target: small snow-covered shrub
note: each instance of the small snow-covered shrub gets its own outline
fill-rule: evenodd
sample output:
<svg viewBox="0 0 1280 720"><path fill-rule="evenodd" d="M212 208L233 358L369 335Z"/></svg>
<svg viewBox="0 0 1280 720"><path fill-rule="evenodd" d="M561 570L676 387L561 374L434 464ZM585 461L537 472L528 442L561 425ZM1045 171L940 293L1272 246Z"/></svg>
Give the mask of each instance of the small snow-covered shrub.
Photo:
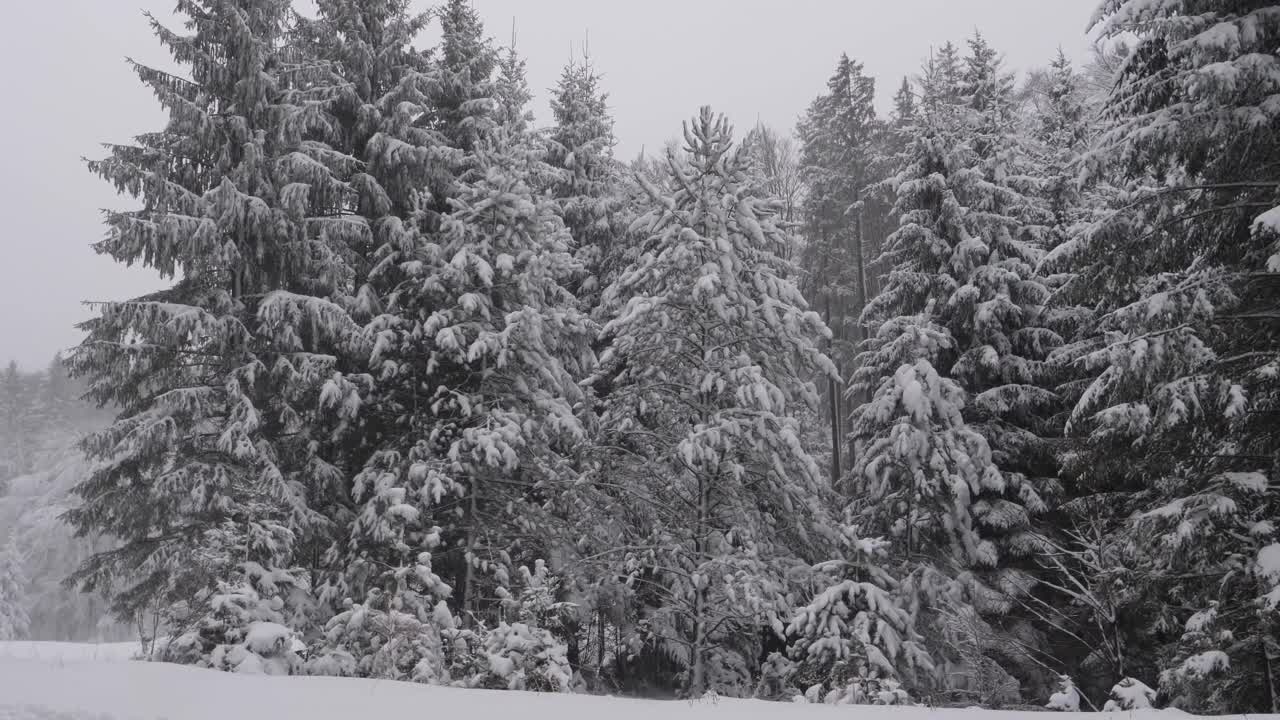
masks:
<svg viewBox="0 0 1280 720"><path fill-rule="evenodd" d="M202 656L195 664L236 673L276 675L291 675L301 669L302 661L297 654L296 638L285 622L285 601L280 591L293 585L292 575L264 569L254 564L247 564L241 584L220 583L218 591L211 596L209 616L202 620L196 632ZM169 645L171 650L176 647L190 653L196 649L189 636Z"/></svg>
<svg viewBox="0 0 1280 720"><path fill-rule="evenodd" d="M1071 677L1067 675L1059 675L1059 689L1051 695L1046 707L1052 710L1067 712L1080 712L1081 696Z"/></svg>
<svg viewBox="0 0 1280 720"><path fill-rule="evenodd" d="M447 684L451 678L447 657L445 636L455 628L454 618L445 601L453 590L433 570L431 552L426 550L411 554L402 542L402 563L383 571L379 580L386 586L368 588L363 603L356 603L350 598L343 600L343 610L329 620L325 627L323 643L307 664L307 672L316 675L350 676L402 680L432 684ZM427 548L435 547L439 543L438 528L434 528L424 541Z"/></svg>
<svg viewBox="0 0 1280 720"><path fill-rule="evenodd" d="M850 534L853 564L859 566L864 580L840 579L816 595L807 606L798 609L787 627L787 634L797 639L789 650L797 665L794 680L799 687L806 687L805 698L830 704L910 704L910 698L901 683L932 672L933 665L913 625L912 617L895 594L896 584L874 561L885 553L886 541L857 538Z"/></svg>
<svg viewBox="0 0 1280 720"><path fill-rule="evenodd" d="M485 638L483 629L478 632L474 629L462 627L454 627L442 631L442 647L446 673L452 685L467 687L475 686L487 672L487 667L484 650L484 642Z"/></svg>
<svg viewBox="0 0 1280 720"><path fill-rule="evenodd" d="M1103 708L1103 712L1143 709L1152 708L1157 695L1156 691L1135 678L1127 677L1122 680L1113 687L1108 700Z"/></svg>
<svg viewBox="0 0 1280 720"><path fill-rule="evenodd" d="M332 618L326 625L324 645L306 665L309 674L365 677L402 680L433 684L447 682L448 678L445 661L442 632L453 627L452 615L442 600L429 614L422 611L411 612L395 597L389 597L376 588L371 591L365 604L347 602L344 610Z"/></svg>
<svg viewBox="0 0 1280 720"><path fill-rule="evenodd" d="M295 650L295 638L292 630L278 623L263 621L253 621L248 626L240 643L218 645L208 659L210 667L226 671L250 674L288 675L300 668L301 662Z"/></svg>
<svg viewBox="0 0 1280 720"><path fill-rule="evenodd" d="M518 622L510 624L504 622L485 633L482 648L482 670L473 679L472 686L548 692L563 692L569 689L573 672L567 660L566 649L548 630Z"/></svg>
<svg viewBox="0 0 1280 720"><path fill-rule="evenodd" d="M753 696L758 699L773 700L793 699L801 696L799 690L794 687L797 664L782 653L776 652L770 654L760 669L760 678Z"/></svg>
<svg viewBox="0 0 1280 720"><path fill-rule="evenodd" d="M899 681L891 677L878 677L868 671L865 665L857 661L846 660L838 662L831 667L828 676L808 687L804 694L808 702L832 705L909 705L913 704L910 694L904 689Z"/></svg>
<svg viewBox="0 0 1280 720"><path fill-rule="evenodd" d="M1160 674L1160 689L1162 702L1185 711L1200 714L1225 714L1231 707L1232 686L1224 681L1231 666L1230 657L1220 648L1233 646L1234 637L1230 631L1219 628L1218 606L1215 601L1207 608L1192 615L1186 623L1171 665Z"/></svg>
<svg viewBox="0 0 1280 720"><path fill-rule="evenodd" d="M220 581L212 592L202 593L195 603L175 606L166 618L172 627L191 627L162 643L163 651L156 654L159 659L233 672L284 675L297 673L303 665L297 651L303 647L290 628L306 603L305 593L292 572L280 569L269 569L250 561L241 566L234 582Z"/></svg>

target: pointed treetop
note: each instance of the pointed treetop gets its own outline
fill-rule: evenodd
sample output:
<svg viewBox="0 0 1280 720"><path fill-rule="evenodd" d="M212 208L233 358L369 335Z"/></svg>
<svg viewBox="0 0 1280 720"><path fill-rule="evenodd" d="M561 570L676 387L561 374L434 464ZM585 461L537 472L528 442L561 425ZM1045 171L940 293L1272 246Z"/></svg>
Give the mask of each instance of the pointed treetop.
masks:
<svg viewBox="0 0 1280 720"><path fill-rule="evenodd" d="M900 127L909 123L915 118L916 110L915 94L909 78L904 77L899 88L894 97L894 108L892 112L892 118L894 125Z"/></svg>
<svg viewBox="0 0 1280 720"><path fill-rule="evenodd" d="M479 81L490 76L497 62L491 45L484 33L483 22L469 0L448 0L445 6L436 11L441 21L442 37L442 61L445 69L455 73L468 72L472 81Z"/></svg>

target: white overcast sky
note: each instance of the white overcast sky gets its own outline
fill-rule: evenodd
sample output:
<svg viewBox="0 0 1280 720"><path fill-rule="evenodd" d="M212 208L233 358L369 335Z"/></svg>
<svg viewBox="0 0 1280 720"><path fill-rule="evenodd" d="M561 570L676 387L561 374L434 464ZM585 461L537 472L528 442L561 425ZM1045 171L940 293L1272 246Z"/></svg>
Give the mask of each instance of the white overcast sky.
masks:
<svg viewBox="0 0 1280 720"><path fill-rule="evenodd" d="M786 130L824 85L841 51L862 62L877 80L881 109L904 75L914 74L931 47L950 40L961 41L979 27L1014 69L1045 64L1059 45L1075 60L1087 57L1086 27L1096 0L473 0L493 36L506 45L514 19L518 50L526 57L539 120L547 119L546 95L572 51L579 54L588 35L591 58L604 76L616 122L619 157L632 158L642 146L659 147L701 104L710 104L744 128L759 120ZM0 187L0 357L33 368L80 340L73 324L89 316L81 301L122 299L159 287L157 276L143 269L121 267L94 254L88 245L102 236L99 208L128 206L110 188L85 170L79 158L100 156L99 142L126 141L135 134L158 129L163 119L154 101L122 61L126 55L155 65L167 62L140 13L144 8L167 17L173 0L13 0L0 27L0 67L7 68L0 93L0 135L5 141Z"/></svg>

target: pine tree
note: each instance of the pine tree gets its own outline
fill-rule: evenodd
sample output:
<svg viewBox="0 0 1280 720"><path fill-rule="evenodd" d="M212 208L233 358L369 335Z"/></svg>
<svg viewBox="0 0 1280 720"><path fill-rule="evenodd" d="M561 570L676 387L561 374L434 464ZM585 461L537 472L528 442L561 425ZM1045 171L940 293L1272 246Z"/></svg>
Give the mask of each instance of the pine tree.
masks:
<svg viewBox="0 0 1280 720"><path fill-rule="evenodd" d="M872 142L877 131L874 103L874 80L862 74L862 66L842 54L834 75L828 81L828 93L815 99L797 127L802 147L801 163L807 189L805 201L806 252L800 262L809 274L808 298L823 312L825 321L834 333L829 353L840 367L846 364L860 337L855 321L868 301L862 204L867 186L871 184ZM842 418L846 415L841 404L841 388L834 381L829 388L827 408L831 422L832 478L842 475Z"/></svg>
<svg viewBox="0 0 1280 720"><path fill-rule="evenodd" d="M935 53L931 53L926 63L920 79L921 89L921 103L930 111L936 113L949 106L954 106L960 104L962 75L960 51L952 42L948 41Z"/></svg>
<svg viewBox="0 0 1280 720"><path fill-rule="evenodd" d="M0 551L0 640L16 640L25 638L30 626L30 620L27 609L27 581L24 571L24 559L16 541L11 537Z"/></svg>
<svg viewBox="0 0 1280 720"><path fill-rule="evenodd" d="M346 445L351 472L335 519L342 518L344 532L326 554L327 575L318 582L320 596L337 614L326 623L326 643L309 664L309 671L326 674L354 674L442 681L441 630L453 622L444 603L453 589L434 572L432 554L441 541L441 529L412 505L412 485L387 471L400 448L396 440L413 420L406 409L419 392L413 377L402 374L383 356L402 321L395 295L409 276L403 266L416 257L417 248L443 223L442 203L427 195L431 188L443 191L456 185L454 153L428 126L435 73L429 54L415 49L411 43L432 17L428 14L411 14L406 0L373 3L354 0L324 0L314 21L302 23L298 33L312 54L333 63L335 74L350 81L348 92L335 97L330 106L341 129L339 149L354 159L347 181L359 191L351 212L372 230L353 250L359 257L351 313L375 339L374 353L348 359L353 367L367 368L371 387L365 398L358 436L349 436Z"/></svg>
<svg viewBox="0 0 1280 720"><path fill-rule="evenodd" d="M1032 530L1032 516L1044 512L1057 489L1047 421L1057 401L1047 357L1061 339L1039 323L1047 290L1034 271L1041 254L1046 214L1025 191L1035 188L1013 134L1009 87L991 50L976 36L961 73L946 51L927 63L911 142L894 179L901 226L889 239L883 260L893 268L880 295L870 302L862 320L880 325L858 361L850 390L872 392L872 402L854 412L851 437L859 452L851 473L863 535L891 534L898 558L911 558L902 569L922 608L937 610L941 598L999 615L1009 612L1035 584L1029 566L1039 544Z"/></svg>
<svg viewBox="0 0 1280 720"><path fill-rule="evenodd" d="M706 691L741 692L752 670L751 641L760 623L786 609L782 579L798 548L829 541L830 526L818 497L822 473L801 446L797 410L817 403L809 373L834 374L834 367L816 346L827 329L807 307L780 255L789 243L786 233L744 193L744 157L734 146L727 122L706 108L685 128L686 156L667 156L674 193L649 185L651 209L639 222L647 236L637 259L605 292L605 302L619 311L603 330L611 340L593 384L609 378L610 390L604 401L602 450L621 455L615 479L639 496L638 524L628 529L625 568L658 599L644 617L658 644L683 667L685 691L696 697Z"/></svg>
<svg viewBox="0 0 1280 720"><path fill-rule="evenodd" d="M492 126L494 121L491 115L498 109L492 84L494 72L499 66L499 55L485 35L483 25L470 0L449 0L435 11L441 22L442 39L439 57L435 61L436 76L430 104L432 109L429 126L441 133L450 147L470 151Z"/></svg>
<svg viewBox="0 0 1280 720"><path fill-rule="evenodd" d="M573 410L579 395L575 380L593 359L586 341L591 327L562 285L576 270L567 235L549 200L532 196L526 162L499 146L480 158L486 175L466 188L424 265L432 271L421 276L422 291L432 298L435 310L422 320L421 332L435 341L428 363L440 368L465 368L466 382L457 386L440 386L427 398L438 421L429 438L446 449L434 461L440 464L440 482L466 496L469 567L482 566L504 569L514 548L493 531L506 523L535 520L538 488L571 477L564 460L566 451L583 437ZM464 590L473 610L478 604L472 580ZM513 504L533 503L523 511L511 509ZM490 540L480 539L482 528Z"/></svg>
<svg viewBox="0 0 1280 720"><path fill-rule="evenodd" d="M1045 154L1041 171L1048 183L1044 191L1061 239L1069 235L1071 226L1075 220L1072 213L1082 204L1076 181L1079 161L1090 140L1087 122L1087 114L1079 84L1080 80L1066 56L1060 48L1048 69L1048 86L1043 110L1040 114L1034 134L1043 147Z"/></svg>
<svg viewBox="0 0 1280 720"><path fill-rule="evenodd" d="M468 170L453 183L456 192L438 230L421 235L400 264L405 280L394 290L389 306L395 314L381 332L375 361L408 384L399 399L405 432L383 448L358 479L356 486L383 498L381 506L413 508L389 512L377 523L412 524L421 532L430 528L429 517L442 522L446 543L462 545L463 564L452 569L461 607L470 614L481 611L481 572L487 572L491 588L508 585L521 538L531 539L524 547L535 552L541 499L551 485L570 476L564 456L583 435L573 409L579 394L575 380L592 357L586 342L592 331L563 285L576 270L569 239L551 201L535 192L536 179L543 171L537 146L517 127L501 125L476 138L457 163ZM444 513L450 506L462 508L462 520L443 525Z"/></svg>
<svg viewBox="0 0 1280 720"><path fill-rule="evenodd" d="M575 243L577 257L586 273L573 288L585 311L594 313L599 305L600 294L627 260L622 242L626 234L624 201L620 178L621 169L613 156L615 141L607 94L600 89L600 75L588 59L566 65L550 100L555 123L549 133L548 163L562 174L551 191L559 201L564 221Z"/></svg>
<svg viewBox="0 0 1280 720"><path fill-rule="evenodd" d="M142 202L139 210L107 213L109 235L96 249L121 263L140 262L166 276L182 275L170 288L134 300L104 304L69 366L88 380L91 399L120 409L115 423L85 440L85 451L100 463L76 491L85 501L66 515L80 534L109 533L122 545L95 555L72 579L84 589L111 589L118 614L130 618L145 607L185 605L187 617L208 617L204 650L247 632L213 617L220 588L249 584L267 600L305 586L307 578L289 571L302 549L327 546L336 527L310 503L343 478L329 451L360 409L360 385L335 367L335 357L361 353L362 336L342 304L353 288L347 250L369 229L343 215L352 190L334 176L347 160L324 143L334 126L321 101L331 90L326 74L283 43L291 13L285 0L192 0L179 3L191 34L178 35L151 18L157 36L191 75L190 81L137 63L133 67L170 115L164 130L139 136L134 145L110 145L108 159L88 163L91 170Z"/></svg>
<svg viewBox="0 0 1280 720"><path fill-rule="evenodd" d="M497 68L494 86L494 94L497 105L494 118L495 122L514 133L526 133L535 119L527 104L533 99L527 80L526 61L517 54L514 43L502 53Z"/></svg>
<svg viewBox="0 0 1280 720"><path fill-rule="evenodd" d="M1135 560L1151 582L1151 639L1160 642L1159 629L1188 633L1192 614L1216 607L1219 651L1226 653L1232 669L1222 693L1192 701L1195 708L1220 712L1277 711L1276 576L1270 571L1277 497L1272 487L1278 449L1275 435L1276 387L1278 228L1276 107L1270 99L1280 72L1272 52L1280 26L1269 2L1172 2L1155 9L1146 3L1106 0L1095 17L1103 38L1138 36L1104 110L1104 129L1087 161L1089 172L1120 187L1113 214L1093 226L1075 250L1080 286L1100 305L1099 327L1091 347L1077 355L1094 377L1075 407L1070 430L1087 441L1078 458L1081 480L1106 493L1107 503L1135 517L1127 524ZM1155 671L1180 672L1194 643L1166 644ZM1135 447L1142 452L1143 463L1130 462ZM1134 642L1147 639L1136 627Z"/></svg>
<svg viewBox="0 0 1280 720"><path fill-rule="evenodd" d="M892 124L896 127L903 127L915 120L916 112L916 100L915 93L909 78L904 77L900 86L894 96L894 109L892 113Z"/></svg>
<svg viewBox="0 0 1280 720"><path fill-rule="evenodd" d="M601 87L601 76L588 57L565 65L550 100L554 124L547 130L546 161L554 173L550 189L571 239L580 271L565 285L578 301L578 307L597 324L606 321L609 309L601 303L602 291L628 263L631 249L626 221L632 214L621 164L612 156L615 139L607 95ZM578 484L555 501L564 535L561 544L548 552L560 577L560 599L573 599L558 614L556 624L567 642L567 661L576 669L585 669L584 675L598 682L606 666L606 624L620 624L623 598L627 593L615 568L599 563L567 563L571 558L593 556L617 546L621 526L628 524L621 515L627 501L616 490L593 483ZM596 452L598 399L590 390L579 410L587 437L572 460L575 472L588 476L608 477ZM595 336L591 343L594 350L601 351L607 341ZM586 632L592 622L597 626L594 634Z"/></svg>

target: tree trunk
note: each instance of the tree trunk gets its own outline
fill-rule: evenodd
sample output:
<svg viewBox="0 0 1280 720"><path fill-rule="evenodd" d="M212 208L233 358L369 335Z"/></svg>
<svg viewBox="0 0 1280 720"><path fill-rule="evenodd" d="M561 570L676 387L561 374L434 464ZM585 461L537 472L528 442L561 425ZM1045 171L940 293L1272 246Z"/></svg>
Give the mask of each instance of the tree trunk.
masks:
<svg viewBox="0 0 1280 720"><path fill-rule="evenodd" d="M604 666L605 656L606 629L605 622L605 614L603 610L597 610L597 658L596 671L598 679L602 675Z"/></svg>
<svg viewBox="0 0 1280 720"><path fill-rule="evenodd" d="M864 329L860 322L861 315L868 303L867 278L866 265L864 252L863 210L859 208L855 220L855 244L854 251L855 267L857 275L857 296L858 304L854 327L854 340L859 342L865 339Z"/></svg>
<svg viewBox="0 0 1280 720"><path fill-rule="evenodd" d="M468 500L468 520L466 540L463 596L462 601L462 607L464 614L464 623L469 626L474 620L476 608L474 574L474 557L478 527L477 515L479 484L473 476L471 490Z"/></svg>
<svg viewBox="0 0 1280 720"><path fill-rule="evenodd" d="M706 579L702 576L706 564L709 505L709 482L701 472L698 477L698 499L695 544L695 556L699 562L694 591L694 637L691 658L692 666L689 687L691 698L701 697L706 691L706 677L705 658L707 625L706 621L707 603L706 591L707 585Z"/></svg>
<svg viewBox="0 0 1280 720"><path fill-rule="evenodd" d="M1277 686L1275 674L1277 665L1280 664L1280 645L1273 633L1268 632L1263 634L1261 639L1264 680L1264 684L1266 689L1269 712L1275 714L1280 714L1280 690Z"/></svg>
<svg viewBox="0 0 1280 720"><path fill-rule="evenodd" d="M830 378L828 382L829 386L829 396L831 431L831 482L833 486L839 482L842 474L841 461L840 404L840 389L839 384L835 378ZM829 290L825 292L826 305L825 310L827 327L831 327L832 312L831 307L831 296ZM829 352L834 350L835 340L833 331L833 337L829 345Z"/></svg>

